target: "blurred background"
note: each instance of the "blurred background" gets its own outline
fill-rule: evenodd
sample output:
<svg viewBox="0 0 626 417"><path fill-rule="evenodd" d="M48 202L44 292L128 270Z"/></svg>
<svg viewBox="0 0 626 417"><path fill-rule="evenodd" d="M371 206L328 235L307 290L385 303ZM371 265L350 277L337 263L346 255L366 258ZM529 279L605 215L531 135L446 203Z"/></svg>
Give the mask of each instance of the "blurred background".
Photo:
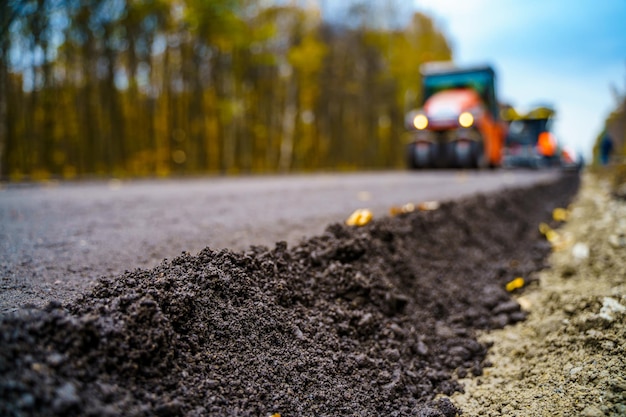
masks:
<svg viewBox="0 0 626 417"><path fill-rule="evenodd" d="M492 64L497 71L501 98L517 108L546 102L557 109L555 134L560 141L592 161L600 139L610 131L617 152L623 153L626 125L626 2L619 0L566 2L562 0L503 2L495 0L459 1L352 0L5 0L0 3L0 177L7 181L104 177L157 177L180 175L261 173L404 168L403 115L421 100L419 67L423 62L449 60L462 64Z"/></svg>
<svg viewBox="0 0 626 417"><path fill-rule="evenodd" d="M414 0L414 6L431 17L450 42L455 62L461 65L477 62L491 62L498 74L500 99L522 113L545 104L556 111L552 130L561 145L574 154L581 154L588 163L598 163L597 142L602 139L605 127L612 132L611 137L615 143L613 156L623 155L625 123L614 120L623 116L626 91L626 0L580 0L575 2L564 0L537 0L515 1L480 0L465 1L453 0Z"/></svg>

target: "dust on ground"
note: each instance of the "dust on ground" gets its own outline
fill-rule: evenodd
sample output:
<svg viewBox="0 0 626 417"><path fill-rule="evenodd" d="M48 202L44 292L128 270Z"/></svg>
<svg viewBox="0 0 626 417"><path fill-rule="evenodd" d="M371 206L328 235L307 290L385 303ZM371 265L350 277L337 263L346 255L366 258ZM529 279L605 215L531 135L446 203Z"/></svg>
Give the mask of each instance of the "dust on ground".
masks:
<svg viewBox="0 0 626 417"><path fill-rule="evenodd" d="M626 200L612 197L613 187L609 179L594 175L586 174L580 192L572 205L568 221L557 233L554 252L550 258L551 267L541 272L536 283L515 297L529 314L525 322L481 335L481 342L493 345L487 358L493 365L480 378L463 380L465 393L452 395L453 402L464 410L463 416L563 416L574 415L590 417L626 415Z"/></svg>
<svg viewBox="0 0 626 417"><path fill-rule="evenodd" d="M532 285L534 272L545 268L551 245L537 231L537 224L549 221L553 208L567 205L579 186L577 175L565 175L559 180L525 189L515 189L442 204L438 209L384 218L358 228L334 223L322 234L290 248L279 242L274 248L254 247L242 252L204 250L195 256L186 254L148 270L139 269L111 278L103 278L92 292L66 305L53 302L43 309L23 309L0 318L0 415L79 415L180 416L227 415L246 416L369 415L453 417L472 404L448 397L464 389L458 378L484 375L488 343L477 339L478 331L495 329L523 321L527 315L504 287L513 277L525 276Z"/></svg>

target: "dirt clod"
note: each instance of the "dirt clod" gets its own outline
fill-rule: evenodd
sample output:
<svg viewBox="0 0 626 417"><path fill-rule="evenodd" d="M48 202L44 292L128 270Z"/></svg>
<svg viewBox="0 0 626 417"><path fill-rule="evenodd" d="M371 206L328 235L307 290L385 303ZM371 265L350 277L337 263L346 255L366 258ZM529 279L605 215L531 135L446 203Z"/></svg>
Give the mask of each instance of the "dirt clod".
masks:
<svg viewBox="0 0 626 417"><path fill-rule="evenodd" d="M453 417L462 411L446 397L463 390L456 376L482 375L488 344L477 340L477 331L498 328L524 319L524 313L504 287L516 276L530 277L543 266L550 249L537 229L539 222L550 222L553 208L566 206L578 188L578 176L568 174L556 182L441 204L436 210L411 212L373 221L358 228L333 223L324 233L291 248L280 242L273 248L253 247L244 252L203 250L195 256L185 253L150 270L134 270L113 278L103 278L94 290L71 304L52 303L44 309L25 309L3 316L0 325L0 415L23 415L232 416L371 415Z"/></svg>

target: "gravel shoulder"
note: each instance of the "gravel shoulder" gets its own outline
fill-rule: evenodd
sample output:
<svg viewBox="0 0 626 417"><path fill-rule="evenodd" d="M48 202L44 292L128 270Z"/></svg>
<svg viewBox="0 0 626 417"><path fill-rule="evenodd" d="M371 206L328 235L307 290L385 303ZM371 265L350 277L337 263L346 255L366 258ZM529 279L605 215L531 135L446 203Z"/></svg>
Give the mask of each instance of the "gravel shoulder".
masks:
<svg viewBox="0 0 626 417"><path fill-rule="evenodd" d="M557 231L549 268L538 273L538 281L514 296L528 314L527 321L483 334L478 340L493 345L486 359L494 365L485 369L482 377L464 379L465 392L452 395L452 401L463 410L463 416L557 416L576 415L589 417L626 415L626 201L613 198L611 194L611 183L602 177L587 173L583 176L582 187L570 207L568 221Z"/></svg>

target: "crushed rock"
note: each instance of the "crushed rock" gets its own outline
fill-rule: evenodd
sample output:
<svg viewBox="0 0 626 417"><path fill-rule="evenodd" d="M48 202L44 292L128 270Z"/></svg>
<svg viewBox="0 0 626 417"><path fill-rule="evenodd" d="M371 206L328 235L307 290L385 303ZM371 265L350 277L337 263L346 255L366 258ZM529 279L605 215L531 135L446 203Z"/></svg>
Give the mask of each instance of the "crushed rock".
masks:
<svg viewBox="0 0 626 417"><path fill-rule="evenodd" d="M550 256L550 267L540 273L537 285L524 291L518 298L523 300L529 315L527 321L499 330L483 333L479 341L493 345L487 358L494 366L486 369L479 378L462 380L466 392L452 395L453 402L464 410L463 417L480 416L625 416L626 410L626 248L611 243L609 237L618 230L623 230L626 213L626 200L611 198L610 187L606 181L591 173L583 175L581 190L571 207L569 219L561 230L572 235L573 243L556 251ZM582 241L588 249L587 257L580 257L578 246Z"/></svg>

